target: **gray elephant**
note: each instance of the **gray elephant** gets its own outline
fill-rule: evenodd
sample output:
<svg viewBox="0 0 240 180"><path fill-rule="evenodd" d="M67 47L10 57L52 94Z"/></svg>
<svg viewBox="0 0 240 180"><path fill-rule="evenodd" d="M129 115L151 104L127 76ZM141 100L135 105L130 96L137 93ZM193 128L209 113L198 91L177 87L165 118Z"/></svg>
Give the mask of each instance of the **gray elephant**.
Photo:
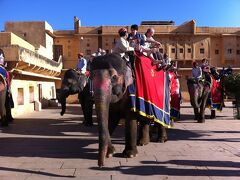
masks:
<svg viewBox="0 0 240 180"><path fill-rule="evenodd" d="M212 79L210 78L219 79L219 76L214 67L211 67L210 69L210 73L205 73L204 78L202 79L189 78L187 81L188 91L189 91L190 99L191 104L194 109L195 120L196 120L200 123L204 123L205 121L205 110L207 102L208 97L211 92L212 84Z"/></svg>
<svg viewBox="0 0 240 180"><path fill-rule="evenodd" d="M140 128L139 141L138 139L139 144L143 145L149 143L149 121L146 120L146 118L130 110L130 103L131 99L129 95L129 91L133 83L132 79L132 75L128 69L129 68L124 60L117 54L108 54L108 55L96 57L93 61L92 64L93 86L94 90L94 99L96 110L99 128L99 151L98 164L101 168L104 164L105 157L108 157L112 156L115 150L112 144L111 139L111 135L118 124L119 120L123 118L125 119L125 148L122 154L126 157L134 157L138 154L137 147L137 118L141 123Z"/></svg>

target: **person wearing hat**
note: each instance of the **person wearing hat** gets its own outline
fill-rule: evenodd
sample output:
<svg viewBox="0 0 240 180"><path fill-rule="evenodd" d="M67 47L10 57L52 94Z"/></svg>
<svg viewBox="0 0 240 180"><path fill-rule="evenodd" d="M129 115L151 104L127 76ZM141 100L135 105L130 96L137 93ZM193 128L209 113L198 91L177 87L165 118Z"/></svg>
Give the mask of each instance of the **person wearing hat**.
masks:
<svg viewBox="0 0 240 180"><path fill-rule="evenodd" d="M120 38L117 42L113 50L114 53L119 53L121 57L125 59L127 61L129 61L129 56L125 53L129 51L134 51L134 48L129 46L129 42L127 41L128 33L126 28L121 28L121 30L120 28L118 32L120 37Z"/></svg>
<svg viewBox="0 0 240 180"><path fill-rule="evenodd" d="M80 72L81 73L85 74L87 69L87 61L84 57L83 53L79 53L78 56L78 60L76 70Z"/></svg>

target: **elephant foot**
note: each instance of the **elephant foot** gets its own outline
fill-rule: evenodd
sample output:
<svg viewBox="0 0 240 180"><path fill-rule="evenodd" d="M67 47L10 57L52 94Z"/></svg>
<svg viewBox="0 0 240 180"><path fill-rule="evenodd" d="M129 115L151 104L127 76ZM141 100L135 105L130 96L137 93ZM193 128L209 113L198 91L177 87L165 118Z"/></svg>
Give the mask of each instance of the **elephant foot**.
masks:
<svg viewBox="0 0 240 180"><path fill-rule="evenodd" d="M98 165L101 169L104 165L104 162L100 160L98 160Z"/></svg>
<svg viewBox="0 0 240 180"><path fill-rule="evenodd" d="M198 123L205 123L205 118L200 118L199 120L198 118Z"/></svg>
<svg viewBox="0 0 240 180"><path fill-rule="evenodd" d="M11 117L9 119L8 117L8 122L11 123L15 120L13 119L15 118Z"/></svg>
<svg viewBox="0 0 240 180"><path fill-rule="evenodd" d="M114 155L116 151L114 146L109 146L108 149L106 156L108 158L113 157L113 155Z"/></svg>
<svg viewBox="0 0 240 180"><path fill-rule="evenodd" d="M165 143L168 139L165 135L164 137L161 137L157 139L157 142L161 143Z"/></svg>
<svg viewBox="0 0 240 180"><path fill-rule="evenodd" d="M8 122L6 121L2 121L1 124L2 127L7 127L8 126Z"/></svg>
<svg viewBox="0 0 240 180"><path fill-rule="evenodd" d="M137 149L133 150L126 150L126 148L123 152L123 156L128 158L132 158L137 156L138 154L138 153Z"/></svg>
<svg viewBox="0 0 240 180"><path fill-rule="evenodd" d="M149 144L150 140L150 136L149 138L143 138L138 140L137 145L140 146L144 146L148 144Z"/></svg>
<svg viewBox="0 0 240 180"><path fill-rule="evenodd" d="M216 116L212 116L211 114L210 119L216 119Z"/></svg>
<svg viewBox="0 0 240 180"><path fill-rule="evenodd" d="M83 121L83 125L87 127L89 127L93 126L93 122L91 121Z"/></svg>
<svg viewBox="0 0 240 180"><path fill-rule="evenodd" d="M63 116L65 112L61 111L60 114L62 116Z"/></svg>
<svg viewBox="0 0 240 180"><path fill-rule="evenodd" d="M216 111L215 110L211 110L211 114L210 119L215 119L216 117Z"/></svg>
<svg viewBox="0 0 240 180"><path fill-rule="evenodd" d="M174 127L174 119L171 119L170 122L170 126L173 127Z"/></svg>

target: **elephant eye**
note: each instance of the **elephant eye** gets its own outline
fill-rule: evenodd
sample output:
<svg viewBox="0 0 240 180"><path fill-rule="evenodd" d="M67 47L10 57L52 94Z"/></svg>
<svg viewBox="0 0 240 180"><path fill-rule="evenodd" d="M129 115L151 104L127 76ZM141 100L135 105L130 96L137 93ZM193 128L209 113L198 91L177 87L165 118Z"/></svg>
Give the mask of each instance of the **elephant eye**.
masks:
<svg viewBox="0 0 240 180"><path fill-rule="evenodd" d="M113 75L111 78L111 82L114 83L116 83L118 78L117 75Z"/></svg>

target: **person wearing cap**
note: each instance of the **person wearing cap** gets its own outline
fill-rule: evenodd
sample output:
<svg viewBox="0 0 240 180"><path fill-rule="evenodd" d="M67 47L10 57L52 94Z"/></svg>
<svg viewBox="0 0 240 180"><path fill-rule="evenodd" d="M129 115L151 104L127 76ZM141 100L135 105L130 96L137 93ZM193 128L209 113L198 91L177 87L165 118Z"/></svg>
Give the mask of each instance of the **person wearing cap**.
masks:
<svg viewBox="0 0 240 180"><path fill-rule="evenodd" d="M125 59L127 61L129 61L129 56L125 53L129 51L134 51L134 48L132 47L130 47L128 40L127 42L128 33L126 28L121 28L121 30L120 28L118 32L120 37L120 38L116 43L115 47L113 48L113 52L115 53L119 53L121 57Z"/></svg>
<svg viewBox="0 0 240 180"><path fill-rule="evenodd" d="M78 56L78 60L76 70L80 72L81 73L85 74L87 69L87 61L84 57L83 53L79 53Z"/></svg>
<svg viewBox="0 0 240 180"><path fill-rule="evenodd" d="M192 75L193 78L198 79L202 78L202 71L201 67L199 67L197 62L193 62Z"/></svg>

